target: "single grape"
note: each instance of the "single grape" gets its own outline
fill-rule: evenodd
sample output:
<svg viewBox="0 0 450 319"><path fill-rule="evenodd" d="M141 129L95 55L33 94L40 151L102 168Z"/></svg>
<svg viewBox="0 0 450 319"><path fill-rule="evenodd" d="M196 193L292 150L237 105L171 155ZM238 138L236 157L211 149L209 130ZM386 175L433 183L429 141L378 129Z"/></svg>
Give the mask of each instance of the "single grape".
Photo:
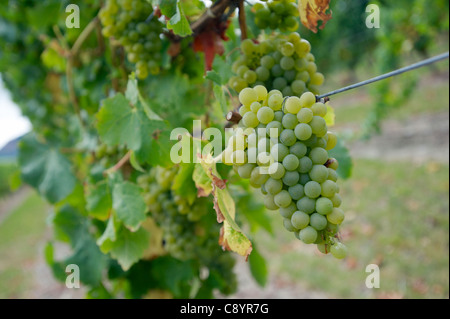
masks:
<svg viewBox="0 0 450 319"><path fill-rule="evenodd" d="M316 200L316 210L319 214L323 215L327 215L331 213L333 209L333 205L332 201L328 198L324 197L321 197Z"/></svg>
<svg viewBox="0 0 450 319"><path fill-rule="evenodd" d="M317 238L318 234L316 230L312 227L310 226L308 226L300 230L299 236L302 241L306 244L311 244L315 242Z"/></svg>
<svg viewBox="0 0 450 319"><path fill-rule="evenodd" d="M315 198L319 197L321 192L321 188L320 184L314 181L308 181L304 186L304 194L310 198Z"/></svg>
<svg viewBox="0 0 450 319"><path fill-rule="evenodd" d="M310 217L310 225L317 230L322 230L326 228L327 224L327 218L322 215L317 213L313 213Z"/></svg>
<svg viewBox="0 0 450 319"><path fill-rule="evenodd" d="M306 228L309 224L310 220L310 216L307 214L301 211L296 211L292 214L291 218L291 222L293 226L297 229L302 229Z"/></svg>

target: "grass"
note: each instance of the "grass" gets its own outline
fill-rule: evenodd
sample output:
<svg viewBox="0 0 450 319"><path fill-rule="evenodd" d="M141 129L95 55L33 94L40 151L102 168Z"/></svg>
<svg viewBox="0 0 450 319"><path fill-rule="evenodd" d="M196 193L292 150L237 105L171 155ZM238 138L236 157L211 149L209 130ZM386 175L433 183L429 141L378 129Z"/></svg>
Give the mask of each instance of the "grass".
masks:
<svg viewBox="0 0 450 319"><path fill-rule="evenodd" d="M363 160L354 160L354 172L351 180L340 183L346 217L341 229L343 239L349 249L349 256L343 261L319 254L312 245L303 245L282 227L280 217L274 215L273 220L277 241L262 233L256 240L270 259L270 271L285 275L296 281L302 282L310 289L324 291L332 297L343 298L383 298L387 297L418 298L449 298L449 215L449 170L448 165L431 163L427 165L417 166L406 163L388 163L383 161ZM379 289L368 289L365 285L366 276L365 267L373 263L379 265L381 285Z"/></svg>
<svg viewBox="0 0 450 319"><path fill-rule="evenodd" d="M0 299L7 298L16 298L23 297L26 292L33 288L32 275L33 269L33 265L39 253L36 244L45 237L46 225L45 221L48 207L44 200L39 197L37 193L33 193L0 224Z"/></svg>
<svg viewBox="0 0 450 319"><path fill-rule="evenodd" d="M0 198L10 193L9 179L11 175L15 170L17 165L13 162L8 162L4 161L6 162L0 162Z"/></svg>

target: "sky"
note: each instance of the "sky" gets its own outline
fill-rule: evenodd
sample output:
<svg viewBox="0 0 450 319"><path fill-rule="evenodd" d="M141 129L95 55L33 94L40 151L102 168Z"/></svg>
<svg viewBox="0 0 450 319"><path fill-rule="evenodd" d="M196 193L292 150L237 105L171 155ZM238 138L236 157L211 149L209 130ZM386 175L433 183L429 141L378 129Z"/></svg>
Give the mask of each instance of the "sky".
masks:
<svg viewBox="0 0 450 319"><path fill-rule="evenodd" d="M31 124L28 119L23 116L22 115L19 107L11 100L11 96L4 86L0 76L0 150L5 145L11 140L24 134L31 130Z"/></svg>

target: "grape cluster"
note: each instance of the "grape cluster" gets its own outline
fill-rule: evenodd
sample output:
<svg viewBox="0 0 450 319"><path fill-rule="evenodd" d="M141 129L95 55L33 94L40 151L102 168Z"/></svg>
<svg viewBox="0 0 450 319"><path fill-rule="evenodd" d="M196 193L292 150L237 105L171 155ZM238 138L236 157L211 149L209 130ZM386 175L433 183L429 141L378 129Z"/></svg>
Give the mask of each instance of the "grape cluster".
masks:
<svg viewBox="0 0 450 319"><path fill-rule="evenodd" d="M273 30L278 29L283 32L288 31L294 31L298 29L299 25L297 17L299 16L299 12L294 0L276 0L265 3L267 4L256 3L253 7L255 13L255 23L258 28L263 29L269 28Z"/></svg>
<svg viewBox="0 0 450 319"><path fill-rule="evenodd" d="M207 211L205 199L197 199L191 206L186 199L174 193L170 188L177 171L177 166L169 169L160 167L156 167L151 169L148 174L139 175L137 182L144 192L144 199L152 215L163 230L164 246L167 251L176 258L183 259L198 257L202 255L210 255L213 251L218 250L217 239L218 230L214 227L203 227L202 218Z"/></svg>
<svg viewBox="0 0 450 319"><path fill-rule="evenodd" d="M229 85L238 92L247 87L253 87L257 85L263 85L269 90L275 89L281 91L284 96L299 96L305 92L310 91L315 94L319 94L319 87L324 83L324 77L322 73L317 72L317 68L314 57L310 51L311 47L310 43L306 40L301 38L299 34L294 32L287 36L279 35L260 42L256 43L249 39L242 41L241 46L242 55L233 63L232 70L236 75L231 77L229 81Z"/></svg>
<svg viewBox="0 0 450 319"><path fill-rule="evenodd" d="M136 64L136 74L138 78L144 79L150 74L159 74L162 57L161 51L162 47L162 42L160 36L163 30L163 26L156 16L149 18L154 11L150 3L144 0L107 0L99 14L101 21L104 26L102 32L105 37L114 37L120 44L124 46L129 61Z"/></svg>
<svg viewBox="0 0 450 319"><path fill-rule="evenodd" d="M244 88L238 96L242 105L239 111L242 116L238 127L230 138L223 154L222 160L225 164L232 165L240 177L247 178L253 187L260 188L264 196L264 204L270 210L279 210L285 228L306 244L316 244L320 251L326 253L330 251L336 258L344 258L346 254L346 247L338 241L338 228L344 219L344 211L340 208L341 202L336 170L339 164L335 159L329 158L328 151L335 147L337 140L336 134L329 132L324 118L327 113L327 105L316 101L315 95L308 91L300 96L283 97L283 93L277 90L268 91L264 86L257 85L253 88Z"/></svg>

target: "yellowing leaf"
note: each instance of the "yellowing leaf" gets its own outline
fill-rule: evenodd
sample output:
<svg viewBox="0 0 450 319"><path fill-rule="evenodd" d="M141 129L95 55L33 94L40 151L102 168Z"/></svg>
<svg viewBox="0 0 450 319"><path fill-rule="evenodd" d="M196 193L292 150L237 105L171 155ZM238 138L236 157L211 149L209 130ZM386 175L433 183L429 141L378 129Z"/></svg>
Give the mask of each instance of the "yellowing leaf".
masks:
<svg viewBox="0 0 450 319"><path fill-rule="evenodd" d="M298 5L300 16L301 21L303 25L315 33L317 33L318 20L323 22L319 28L322 29L325 27L327 21L331 19L332 16L331 9L329 13L325 13L329 8L329 4L330 0L299 0Z"/></svg>
<svg viewBox="0 0 450 319"><path fill-rule="evenodd" d="M223 223L220 234L219 243L224 250L231 250L243 256L247 259L252 250L252 245L250 241L242 231L235 221L236 208L235 203L226 186L226 181L221 178L216 168L216 163L209 158L202 158L200 164L196 166L194 173L197 177L193 179L198 180L201 175L203 187L208 190L203 192L212 192L214 200L214 208L216 212L218 223ZM206 184L204 179L207 176L209 180ZM202 174L198 173L200 169L204 170ZM211 185L211 188L205 186L207 184Z"/></svg>
<svg viewBox="0 0 450 319"><path fill-rule="evenodd" d="M328 103L326 103L327 108L327 112L324 118L328 127L330 127L334 126L335 122L335 115L334 108Z"/></svg>

